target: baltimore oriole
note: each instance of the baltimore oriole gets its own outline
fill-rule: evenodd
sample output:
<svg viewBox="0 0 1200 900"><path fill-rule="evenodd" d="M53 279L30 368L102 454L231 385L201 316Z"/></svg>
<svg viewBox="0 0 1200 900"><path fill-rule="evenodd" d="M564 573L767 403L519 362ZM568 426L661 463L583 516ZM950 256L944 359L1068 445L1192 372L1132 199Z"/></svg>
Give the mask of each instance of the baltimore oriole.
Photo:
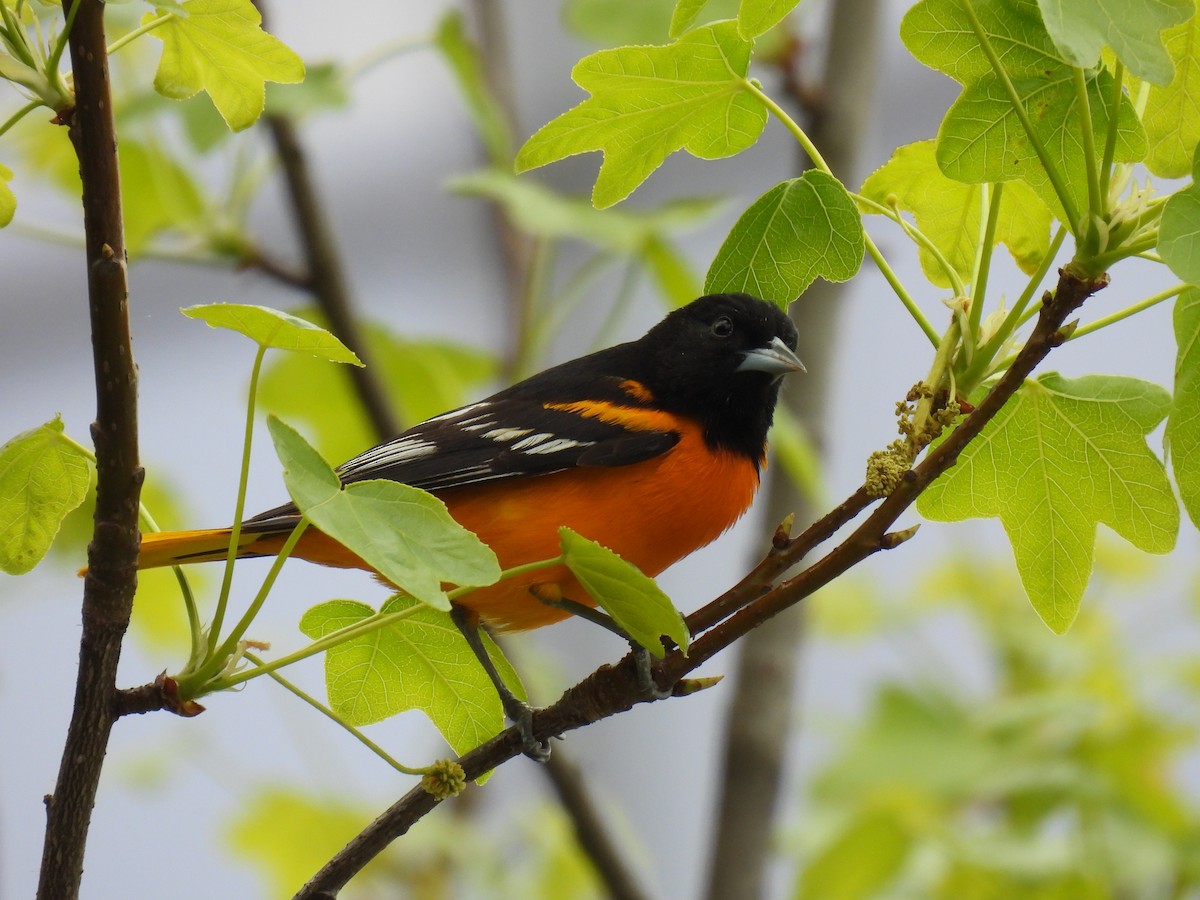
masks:
<svg viewBox="0 0 1200 900"><path fill-rule="evenodd" d="M794 353L798 334L788 317L775 306L741 293L705 296L673 312L642 337L547 369L483 400L427 420L344 463L337 471L343 483L372 479L392 479L430 491L444 502L453 517L492 548L504 568L558 555L558 528L564 525L613 550L651 576L721 535L747 510L757 489L781 374L804 369ZM592 606L595 602L565 569L549 569L468 593L461 602L486 622L503 630L523 630L548 624L569 615L532 597L530 585L554 586L553 593ZM230 529L145 534L141 543L139 569L226 558ZM288 503L244 522L238 557L275 555L299 518L295 507ZM291 554L322 565L370 569L365 562L311 527Z"/></svg>
<svg viewBox="0 0 1200 900"><path fill-rule="evenodd" d="M743 293L705 296L669 314L641 339L602 350L545 370L483 400L427 420L346 462L337 471L343 483L388 478L430 491L444 502L452 516L494 550L503 568L557 556L560 526L565 526L609 548L651 576L721 535L747 510L757 489L782 374L804 369L795 353L797 330L780 308ZM570 614L543 601L549 596L594 606L595 601L563 566L504 581L466 594L461 600L470 627L479 619L502 630L522 630L549 624ZM138 568L225 559L231 529L145 534ZM275 556L299 519L297 509L289 503L249 519L242 526L238 557ZM371 568L347 549L310 526L291 554L327 566Z"/></svg>

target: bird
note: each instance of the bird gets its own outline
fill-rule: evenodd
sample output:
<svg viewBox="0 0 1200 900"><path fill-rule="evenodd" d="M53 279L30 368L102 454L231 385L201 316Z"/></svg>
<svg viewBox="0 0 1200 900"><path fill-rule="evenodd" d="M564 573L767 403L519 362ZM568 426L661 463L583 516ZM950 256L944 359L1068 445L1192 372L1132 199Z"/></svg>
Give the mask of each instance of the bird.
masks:
<svg viewBox="0 0 1200 900"><path fill-rule="evenodd" d="M505 569L559 556L559 528L565 526L604 546L652 577L727 531L751 506L766 462L766 446L783 375L805 370L795 352L799 334L782 307L744 293L706 294L670 312L640 338L555 365L486 398L422 422L348 460L336 470L343 485L370 479L389 479L426 490L444 502L452 518L489 545ZM456 620L468 638L481 622L498 631L521 631L547 625L571 615L566 608L595 607L602 598L592 597L563 565L514 577L467 593L457 600ZM140 569L227 558L231 528L149 534L143 536L138 563ZM295 505L285 504L243 521L237 557L276 556L301 516ZM368 569L372 567L333 539L310 526L290 555L328 566ZM501 693L511 719L518 709ZM479 658L489 668L486 651Z"/></svg>

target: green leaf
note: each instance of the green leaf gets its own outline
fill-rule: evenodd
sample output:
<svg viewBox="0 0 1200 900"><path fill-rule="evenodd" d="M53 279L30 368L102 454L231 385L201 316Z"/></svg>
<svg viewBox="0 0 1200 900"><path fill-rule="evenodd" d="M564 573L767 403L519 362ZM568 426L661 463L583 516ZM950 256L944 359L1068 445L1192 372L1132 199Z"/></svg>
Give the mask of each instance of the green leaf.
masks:
<svg viewBox="0 0 1200 900"><path fill-rule="evenodd" d="M451 10L444 15L435 31L434 44L444 57L455 77L472 119L486 149L488 158L494 165L509 164L513 153L513 140L504 112L489 88L477 47L466 37L461 11Z"/></svg>
<svg viewBox="0 0 1200 900"><path fill-rule="evenodd" d="M1176 483L1183 503L1193 522L1200 528L1200 288L1190 287L1177 299L1174 311L1174 327L1178 353L1175 371L1174 395L1165 433L1165 442L1169 451Z"/></svg>
<svg viewBox="0 0 1200 900"><path fill-rule="evenodd" d="M1140 78L1163 85L1172 81L1172 62L1162 43L1161 32L1168 27L1183 23L1194 14L1194 0L1038 0L1045 25L1058 50L1066 61L1081 68L1095 68L1103 47L1109 46L1129 71Z"/></svg>
<svg viewBox="0 0 1200 900"><path fill-rule="evenodd" d="M674 39L692 27L707 4L709 0L676 0L669 27L669 36Z"/></svg>
<svg viewBox="0 0 1200 900"><path fill-rule="evenodd" d="M155 90L171 99L187 99L202 90L207 92L230 129L239 132L254 123L263 112L265 100L265 82L294 83L304 79L304 65L301 58L280 41L261 29L261 16L250 0L187 0L183 5L187 12L186 18L165 12L148 13L142 21L145 25L157 19L170 18L149 33L163 41L163 53L154 80Z"/></svg>
<svg viewBox="0 0 1200 900"><path fill-rule="evenodd" d="M605 154L591 198L597 207L608 207L628 196L672 153L682 149L702 160L729 157L753 145L765 127L767 111L744 87L753 42L741 39L735 22L722 22L687 32L677 42L664 46L619 48L591 54L576 65L571 76L591 97L544 126L518 151L516 171L524 171L580 153L599 150Z"/></svg>
<svg viewBox="0 0 1200 900"><path fill-rule="evenodd" d="M686 653L690 636L682 617L666 595L651 578L613 552L563 526L559 531L565 564L593 598L631 638L657 658L664 656L661 636L668 636Z"/></svg>
<svg viewBox="0 0 1200 900"><path fill-rule="evenodd" d="M159 147L124 139L119 144L119 158L122 182L131 187L122 194L127 246L130 256L136 257L154 235L166 229L185 228L201 219L205 213L205 204L199 188L188 172Z"/></svg>
<svg viewBox="0 0 1200 900"><path fill-rule="evenodd" d="M1061 218L1063 210L1034 148L1011 103L1000 79L986 74L967 86L948 112L938 131L936 158L943 172L950 178L968 183L1001 182L1018 178L1026 182ZM1081 114L1070 68L1059 64L1039 74L1017 76L1011 80L1033 123L1034 132L1062 177L1068 194L1077 212L1087 207L1086 165L1080 140ZM1119 162L1135 162L1147 153L1146 136L1130 100L1123 96L1118 111L1117 136L1114 159ZM1087 77L1086 87L1097 146L1103 146L1108 126L1108 101L1112 91L1112 75L1103 71Z"/></svg>
<svg viewBox="0 0 1200 900"><path fill-rule="evenodd" d="M1171 196L1163 206L1159 229L1158 251L1166 265L1182 280L1189 283L1200 284L1200 185L1194 182ZM1194 178L1200 175L1200 147L1196 147L1193 169Z"/></svg>
<svg viewBox="0 0 1200 900"><path fill-rule="evenodd" d="M329 859L369 822L374 814L370 808L335 799L318 800L303 794L294 788L264 787L239 797L236 805L237 813L230 823L225 839L226 847L239 859L254 866L265 879L266 889L256 893L264 897L291 897L313 875L314 860ZM368 864L356 881L369 882L372 877L379 878L390 862L382 856Z"/></svg>
<svg viewBox="0 0 1200 900"><path fill-rule="evenodd" d="M6 166L0 163L0 228L7 226L12 220L15 214L17 202L15 195L7 183L13 178L13 172Z"/></svg>
<svg viewBox="0 0 1200 900"><path fill-rule="evenodd" d="M795 893L796 900L867 900L876 896L893 881L907 858L913 843L911 836L896 813L887 809L868 809L856 815L834 840L813 857L803 871L799 889Z"/></svg>
<svg viewBox="0 0 1200 900"><path fill-rule="evenodd" d="M333 362L363 365L356 355L331 333L308 321L274 309L254 305L220 303L191 306L180 310L185 316L202 320L211 327L228 329L244 335L262 346L302 353Z"/></svg>
<svg viewBox="0 0 1200 900"><path fill-rule="evenodd" d="M1095 375L1071 380L1051 372L1025 384L959 457L958 464L933 483L916 502L919 513L933 520L954 521L975 517L999 517L1011 541L1023 584L1038 614L1054 632L1063 633L1075 619L1092 567L1096 525L1102 522L1145 552L1164 553L1173 548L1179 525L1179 511L1162 463L1149 449L1144 438L1167 414L1171 400L1163 388L1131 378Z"/></svg>
<svg viewBox="0 0 1200 900"><path fill-rule="evenodd" d="M797 6L800 0L741 0L737 16L737 22L740 35L747 39L753 39L765 33L778 24Z"/></svg>
<svg viewBox="0 0 1200 900"><path fill-rule="evenodd" d="M859 212L843 186L833 176L812 169L799 178L782 182L757 199L739 219L716 255L705 280L706 293L743 291L785 306L800 295L818 276L834 282L845 281L857 273L865 251L864 233Z"/></svg>
<svg viewBox="0 0 1200 900"><path fill-rule="evenodd" d="M32 569L46 554L65 517L83 501L90 483L91 471L87 454L65 435L62 420L57 416L45 424L17 435L0 448L0 570L12 575L24 574Z"/></svg>
<svg viewBox="0 0 1200 900"><path fill-rule="evenodd" d="M284 84L270 83L266 84L265 107L268 112L297 119L319 112L344 109L349 105L350 96L343 68L333 63L322 63L308 66L301 82Z"/></svg>
<svg viewBox="0 0 1200 900"><path fill-rule="evenodd" d="M365 322L362 327L369 356L404 425L412 425L477 398L476 389L495 376L496 360L491 353L436 341L407 340L376 323ZM343 461L375 443L377 438L365 416L361 404L344 372L313 358L297 354L276 355L261 375L259 394L261 407L289 421L303 422L324 457ZM300 310L297 314L322 326L325 322L314 310Z"/></svg>
<svg viewBox="0 0 1200 900"><path fill-rule="evenodd" d="M984 213L980 188L946 178L936 164L934 140L926 140L897 148L887 163L866 179L859 193L886 207L894 201L899 208L913 213L917 227L932 241L964 282L969 281L972 273L980 234L979 224ZM996 243L1006 244L1020 268L1029 275L1036 271L1049 247L1052 216L1049 208L1023 182L1009 182L1004 186L996 232ZM940 287L951 287L950 280L932 253L920 246L919 257L926 278Z"/></svg>
<svg viewBox="0 0 1200 900"><path fill-rule="evenodd" d="M904 44L919 61L965 85L984 77L994 75L991 63L981 46L960 0L921 0L906 13L901 22L900 35ZM972 4L983 30L1007 71L1014 75L1031 75L1063 67L1063 62L1043 24L1036 0L973 0Z"/></svg>
<svg viewBox="0 0 1200 900"><path fill-rule="evenodd" d="M1163 33L1163 42L1174 67L1174 76L1166 87L1150 83L1142 118L1148 139L1148 150L1144 165L1154 174L1163 177L1182 177L1191 170L1192 158L1200 136L1200 105L1195 101L1200 94L1200 16L1193 16L1190 20ZM1130 94L1138 97L1141 87L1137 79L1128 78Z"/></svg>
<svg viewBox="0 0 1200 900"><path fill-rule="evenodd" d="M438 609L448 610L451 604L442 585L477 586L493 584L501 572L494 553L448 515L444 502L416 488L389 480L366 480L342 486L335 472L295 430L271 416L267 423L284 471L284 482L296 506L321 531L351 550L399 589Z"/></svg>
<svg viewBox="0 0 1200 900"><path fill-rule="evenodd" d="M406 617L332 647L326 653L325 671L330 707L353 726L369 725L411 709L419 709L429 717L456 753L466 752L504 729L504 715L497 691L448 614L417 604L410 598L398 596L384 602L380 615L410 611ZM301 631L315 640L376 615L369 606L352 600L332 600L307 610L300 624ZM521 699L525 696L519 678L492 641L484 633L483 640L504 681Z"/></svg>
<svg viewBox="0 0 1200 900"><path fill-rule="evenodd" d="M657 43L674 36L668 33L672 14L673 0L567 0L561 7L561 16L564 28L595 47L612 47L637 44L641 45Z"/></svg>

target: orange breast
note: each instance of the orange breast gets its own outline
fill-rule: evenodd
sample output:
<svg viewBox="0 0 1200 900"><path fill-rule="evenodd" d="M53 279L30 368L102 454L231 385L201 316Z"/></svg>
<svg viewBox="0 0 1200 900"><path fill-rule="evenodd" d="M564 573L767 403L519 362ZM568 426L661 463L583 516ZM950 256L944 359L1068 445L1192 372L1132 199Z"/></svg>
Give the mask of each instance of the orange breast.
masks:
<svg viewBox="0 0 1200 900"><path fill-rule="evenodd" d="M697 431L688 431L671 451L650 460L618 468L577 469L527 479L518 490L510 483L453 489L440 494L454 518L493 548L503 568L559 555L558 527L566 526L610 549L651 576L719 536L735 522L751 504L759 479L752 461L731 453L711 453ZM553 584L564 597L593 606L595 601L563 566L500 582L464 596L459 602L479 613L484 620L506 630L524 630L557 621L566 615L537 601L528 591L531 584Z"/></svg>

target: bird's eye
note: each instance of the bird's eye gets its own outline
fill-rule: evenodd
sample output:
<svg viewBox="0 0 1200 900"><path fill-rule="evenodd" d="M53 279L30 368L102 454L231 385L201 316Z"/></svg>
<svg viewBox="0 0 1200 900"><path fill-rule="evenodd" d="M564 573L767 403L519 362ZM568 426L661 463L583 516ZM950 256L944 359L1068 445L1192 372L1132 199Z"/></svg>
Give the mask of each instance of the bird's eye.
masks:
<svg viewBox="0 0 1200 900"><path fill-rule="evenodd" d="M722 338L726 338L732 335L734 331L734 326L732 320L726 316L720 316L711 324L711 332L715 337Z"/></svg>

